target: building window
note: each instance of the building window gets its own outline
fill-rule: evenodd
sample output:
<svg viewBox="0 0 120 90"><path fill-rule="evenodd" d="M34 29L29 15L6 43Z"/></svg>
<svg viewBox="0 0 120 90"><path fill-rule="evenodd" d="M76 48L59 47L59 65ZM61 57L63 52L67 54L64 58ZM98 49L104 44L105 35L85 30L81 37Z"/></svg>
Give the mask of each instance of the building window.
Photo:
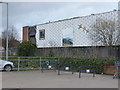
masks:
<svg viewBox="0 0 120 90"><path fill-rule="evenodd" d="M41 40L45 40L45 30L39 30L39 39Z"/></svg>

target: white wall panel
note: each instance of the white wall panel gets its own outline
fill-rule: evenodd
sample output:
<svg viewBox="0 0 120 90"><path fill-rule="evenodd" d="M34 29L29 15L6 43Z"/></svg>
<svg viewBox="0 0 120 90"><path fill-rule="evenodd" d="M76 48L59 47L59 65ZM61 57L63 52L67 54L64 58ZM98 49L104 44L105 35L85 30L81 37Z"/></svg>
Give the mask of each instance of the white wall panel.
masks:
<svg viewBox="0 0 120 90"><path fill-rule="evenodd" d="M113 21L117 20L117 11L112 11L110 12L109 12L98 14L86 16L81 17L77 18L70 19L64 20L53 22L51 22L47 24L41 24L37 26L37 28L36 39L38 48L41 47L62 47L62 43L63 33L64 31L62 30L67 30L67 33L69 28L71 29L69 30L73 29L73 46L92 46L97 44L93 43L91 37L90 39L90 35L93 31L94 30L93 25L96 24L96 19L99 18L107 20L115 20ZM39 30L42 30L40 29L45 29L45 40L39 40ZM78 26L81 24L86 27L89 32L84 31L80 29L78 29Z"/></svg>

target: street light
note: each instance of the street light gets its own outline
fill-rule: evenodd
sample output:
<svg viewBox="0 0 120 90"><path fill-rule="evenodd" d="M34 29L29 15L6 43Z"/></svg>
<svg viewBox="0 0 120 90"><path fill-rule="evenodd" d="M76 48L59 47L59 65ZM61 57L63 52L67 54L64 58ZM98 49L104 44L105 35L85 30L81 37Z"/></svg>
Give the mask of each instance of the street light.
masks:
<svg viewBox="0 0 120 90"><path fill-rule="evenodd" d="M1 3L3 3L7 5L7 26L6 39L6 60L8 60L8 3L4 2L0 2Z"/></svg>

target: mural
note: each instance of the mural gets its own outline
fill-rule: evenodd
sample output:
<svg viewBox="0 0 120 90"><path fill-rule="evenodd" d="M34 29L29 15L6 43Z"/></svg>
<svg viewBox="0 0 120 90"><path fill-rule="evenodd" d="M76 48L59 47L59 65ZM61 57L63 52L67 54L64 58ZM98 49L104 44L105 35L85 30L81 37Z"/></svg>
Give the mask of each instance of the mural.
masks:
<svg viewBox="0 0 120 90"><path fill-rule="evenodd" d="M69 28L62 30L63 37L62 38L62 46L73 46L73 29L72 28Z"/></svg>
<svg viewBox="0 0 120 90"><path fill-rule="evenodd" d="M78 28L79 29L83 30L84 31L89 32L89 31L86 27L81 24L80 24Z"/></svg>

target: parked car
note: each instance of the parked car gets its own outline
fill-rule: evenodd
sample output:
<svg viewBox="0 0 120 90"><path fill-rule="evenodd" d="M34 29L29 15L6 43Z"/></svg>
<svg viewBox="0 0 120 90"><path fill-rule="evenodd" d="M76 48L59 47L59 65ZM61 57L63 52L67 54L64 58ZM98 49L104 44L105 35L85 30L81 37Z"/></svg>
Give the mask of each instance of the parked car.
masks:
<svg viewBox="0 0 120 90"><path fill-rule="evenodd" d="M13 62L8 61L4 60L0 60L0 70L10 71L13 70L14 64L13 66Z"/></svg>

